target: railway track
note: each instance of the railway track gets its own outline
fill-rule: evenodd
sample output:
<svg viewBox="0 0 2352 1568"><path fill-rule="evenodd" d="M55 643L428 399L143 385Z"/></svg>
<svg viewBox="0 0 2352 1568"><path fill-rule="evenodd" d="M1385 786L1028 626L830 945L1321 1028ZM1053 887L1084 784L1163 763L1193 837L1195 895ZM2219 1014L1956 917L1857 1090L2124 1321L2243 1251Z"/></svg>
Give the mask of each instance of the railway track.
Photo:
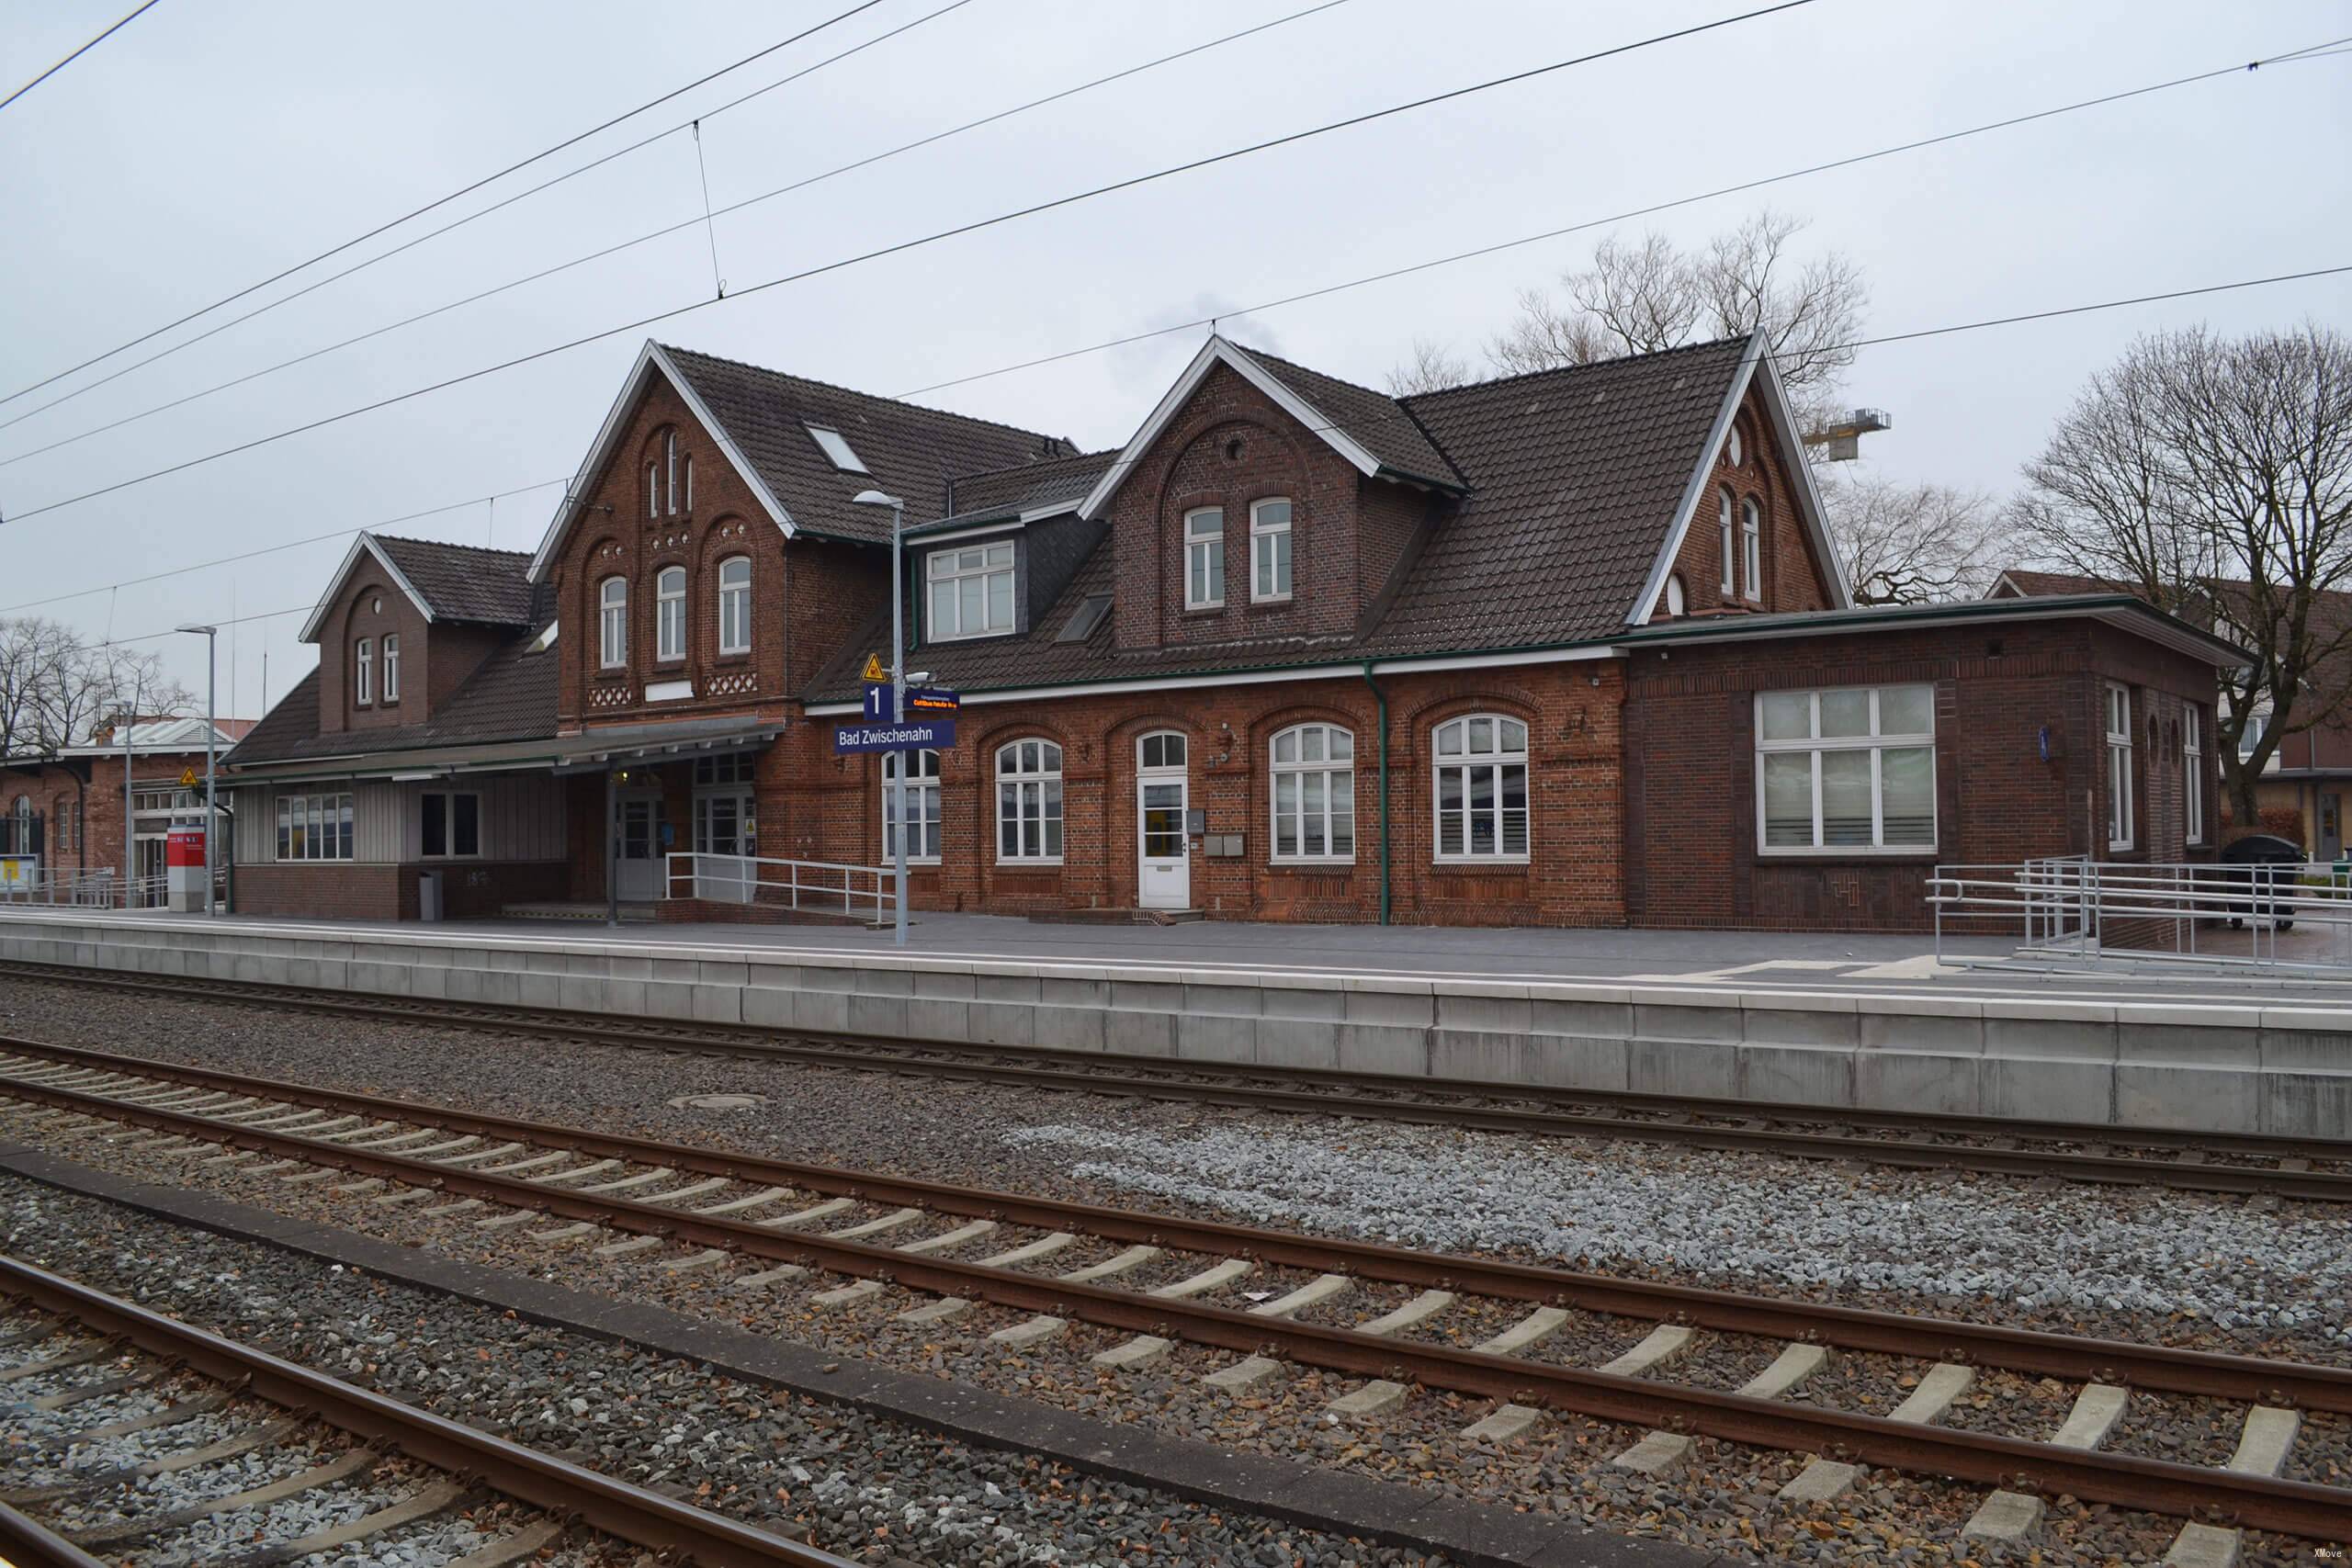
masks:
<svg viewBox="0 0 2352 1568"><path fill-rule="evenodd" d="M1105 1371L1152 1363L1181 1341L1228 1353L1207 1381L1238 1393L1295 1364L1340 1374L1351 1384L1330 1412L1340 1419L1374 1416L1424 1386L1495 1401L1471 1436L1503 1442L1559 1410L1649 1430L1613 1461L1638 1470L1681 1464L1695 1436L1817 1456L1789 1485L1792 1498L1832 1498L1867 1464L1987 1486L1984 1534L2032 1516L2039 1497L2061 1495L2190 1519L2183 1539L2246 1527L2333 1540L2352 1538L2352 1489L2279 1478L2305 1412L2352 1413L2352 1370L2133 1344L1611 1278L1457 1255L1435 1254L715 1151L25 1041L0 1039L0 1098L17 1102L6 1121L67 1149L94 1139L264 1182L320 1183L404 1216L502 1228L533 1224L526 1240L674 1270L729 1269L739 1290L808 1290L814 1308L892 1312L937 1334L981 1302L1028 1314L989 1336L1009 1348L1045 1346L1075 1321L1130 1336L1094 1359ZM2102 1450L2136 1396L2202 1395L2245 1405L2243 1441L2229 1466L2206 1468ZM2045 1437L2025 1438L1942 1425L1954 1399L1988 1368L2064 1381L2077 1390L2067 1421ZM1899 1357L1908 1394L1885 1416L1823 1407L1790 1398L1839 1355ZM1667 1373L1710 1336L1763 1336L1777 1351L1735 1390L1675 1380ZM1444 1329L1456 1313L1505 1325L1464 1349ZM1600 1338L1615 1351L1596 1366L1546 1349Z"/></svg>
<svg viewBox="0 0 2352 1568"><path fill-rule="evenodd" d="M264 1568L320 1552L389 1549L463 1514L473 1525L451 1568L503 1568L559 1546L573 1564L631 1562L644 1550L707 1568L848 1568L846 1560L468 1427L121 1300L11 1257L0 1258L0 1376L8 1484L0 1488L0 1559L28 1568L96 1568L96 1564L204 1563L221 1568Z"/></svg>
<svg viewBox="0 0 2352 1568"><path fill-rule="evenodd" d="M587 1014L561 1010L374 998L295 987L132 975L9 962L0 973L107 988L486 1032L513 1039L557 1040L670 1053L735 1055L837 1068L986 1082L1049 1091L1104 1094L1555 1136L1596 1137L1885 1165L2331 1201L2352 1201L2352 1145L2331 1140L2040 1122L1931 1112L1905 1112L1439 1079L1338 1070L1192 1063L1119 1055L958 1044Z"/></svg>

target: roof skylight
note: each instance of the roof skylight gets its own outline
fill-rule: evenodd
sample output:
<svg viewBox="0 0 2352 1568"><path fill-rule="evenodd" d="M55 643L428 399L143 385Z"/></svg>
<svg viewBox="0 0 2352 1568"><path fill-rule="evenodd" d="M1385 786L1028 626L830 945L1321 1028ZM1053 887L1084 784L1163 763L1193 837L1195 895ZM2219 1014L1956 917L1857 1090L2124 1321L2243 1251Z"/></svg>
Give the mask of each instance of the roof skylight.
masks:
<svg viewBox="0 0 2352 1568"><path fill-rule="evenodd" d="M863 474L870 472L841 434L833 429L809 424L805 427L815 442L837 468L842 471Z"/></svg>

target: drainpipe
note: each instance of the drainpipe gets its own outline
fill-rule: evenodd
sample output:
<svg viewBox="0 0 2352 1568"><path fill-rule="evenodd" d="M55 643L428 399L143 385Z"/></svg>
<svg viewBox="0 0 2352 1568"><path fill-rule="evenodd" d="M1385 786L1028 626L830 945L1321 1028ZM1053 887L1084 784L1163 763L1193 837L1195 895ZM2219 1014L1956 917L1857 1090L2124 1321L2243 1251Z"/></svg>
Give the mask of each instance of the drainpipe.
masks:
<svg viewBox="0 0 2352 1568"><path fill-rule="evenodd" d="M1374 677L1372 660L1363 662L1363 675L1375 699L1377 717L1378 796L1380 885L1379 924L1391 924L1391 827L1389 762L1389 715L1387 695Z"/></svg>

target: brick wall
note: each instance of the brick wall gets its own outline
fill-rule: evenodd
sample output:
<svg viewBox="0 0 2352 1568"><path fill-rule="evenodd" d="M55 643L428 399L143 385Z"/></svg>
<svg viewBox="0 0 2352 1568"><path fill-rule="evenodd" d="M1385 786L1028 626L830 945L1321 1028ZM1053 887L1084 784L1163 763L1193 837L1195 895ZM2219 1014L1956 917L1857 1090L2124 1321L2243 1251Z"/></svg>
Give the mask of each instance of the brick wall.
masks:
<svg viewBox="0 0 2352 1568"><path fill-rule="evenodd" d="M1684 582L1686 613L1809 611L1830 607L1826 569L1817 557L1802 520L1793 479L1770 434L1759 396L1751 389L1735 416L1734 426L1740 437L1742 462L1730 464L1728 441L1721 450L1673 568ZM1762 590L1759 599L1749 600L1742 557L1744 523L1740 502L1754 500L1759 509ZM1724 594L1721 494L1727 490L1732 496L1734 591Z"/></svg>
<svg viewBox="0 0 2352 1568"><path fill-rule="evenodd" d="M366 730L423 723L437 695L444 696L479 664L478 652L453 681L445 670L438 692L430 671L433 657L426 621L412 599L394 583L373 557L363 553L342 583L319 631L321 733ZM399 637L401 652L401 696L395 703L384 700L382 643L388 634ZM356 643L368 637L373 652L369 703L358 704L356 690ZM461 662L467 655L453 645L450 651Z"/></svg>
<svg viewBox="0 0 2352 1568"><path fill-rule="evenodd" d="M571 897L572 868L561 863L305 863L239 864L232 886L236 914L300 916L359 920L413 920L418 919L421 874L431 869L442 872L445 919L466 919L494 917L507 904L559 900Z"/></svg>

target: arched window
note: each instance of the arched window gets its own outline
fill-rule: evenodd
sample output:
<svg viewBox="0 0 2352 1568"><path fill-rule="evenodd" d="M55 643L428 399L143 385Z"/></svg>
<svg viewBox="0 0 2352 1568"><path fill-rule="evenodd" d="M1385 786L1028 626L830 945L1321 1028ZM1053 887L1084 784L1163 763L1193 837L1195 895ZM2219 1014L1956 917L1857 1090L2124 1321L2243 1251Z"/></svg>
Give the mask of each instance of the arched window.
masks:
<svg viewBox="0 0 2352 1568"><path fill-rule="evenodd" d="M671 566L657 573L657 659L664 661L684 660L685 652L685 609L686 572L683 567Z"/></svg>
<svg viewBox="0 0 2352 1568"><path fill-rule="evenodd" d="M684 502L685 510L691 513L694 505L694 469L692 457L690 453L684 457L683 471L683 482Z"/></svg>
<svg viewBox="0 0 2352 1568"><path fill-rule="evenodd" d="M675 516L680 511L680 457L675 431L669 431L664 434L664 450L666 468L667 507L669 514Z"/></svg>
<svg viewBox="0 0 2352 1568"><path fill-rule="evenodd" d="M1353 813L1352 735L1343 728L1308 723L1283 730L1274 737L1271 750L1272 838L1272 858L1277 862L1353 862Z"/></svg>
<svg viewBox="0 0 2352 1568"><path fill-rule="evenodd" d="M1736 547L1735 536L1735 501L1732 491L1726 487L1718 491L1720 539L1721 589L1723 598L1728 602L1736 592Z"/></svg>
<svg viewBox="0 0 2352 1568"><path fill-rule="evenodd" d="M599 588L600 615L599 638L600 665L607 669L624 668L628 660L628 584L626 579L616 576L605 579Z"/></svg>
<svg viewBox="0 0 2352 1568"><path fill-rule="evenodd" d="M389 634L382 638L383 669L382 673L382 699L387 704L398 702L401 694L400 666L400 640L398 635Z"/></svg>
<svg viewBox="0 0 2352 1568"><path fill-rule="evenodd" d="M1673 618L1684 615L1687 607L1687 596L1683 582L1679 574L1671 574L1666 585L1664 594L1665 614Z"/></svg>
<svg viewBox="0 0 2352 1568"><path fill-rule="evenodd" d="M1224 514L1221 508L1205 508L1184 514L1184 540L1187 582L1185 602L1187 609L1216 608L1224 604Z"/></svg>
<svg viewBox="0 0 2352 1568"><path fill-rule="evenodd" d="M372 638L361 638L356 641L355 651L355 665L354 701L359 705L368 705L373 701L373 667L374 650Z"/></svg>
<svg viewBox="0 0 2352 1568"><path fill-rule="evenodd" d="M899 810L900 770L908 752L884 752L882 800L882 846L885 863L895 862L899 824L902 819L909 825L908 855L910 862L937 863L941 854L940 757L936 750L918 751L904 788L907 798L903 818Z"/></svg>
<svg viewBox="0 0 2352 1568"><path fill-rule="evenodd" d="M748 558L733 557L721 561L718 570L718 604L719 653L724 654L748 653L751 649L751 624L750 620L752 564Z"/></svg>
<svg viewBox="0 0 2352 1568"><path fill-rule="evenodd" d="M1530 856L1527 731L1522 721L1497 715L1474 715L1449 721L1436 728L1433 790L1436 858L1441 861L1525 861Z"/></svg>
<svg viewBox="0 0 2352 1568"><path fill-rule="evenodd" d="M1744 448L1740 432L1736 424L1727 432L1724 452L1725 463L1736 468L1741 467L1744 460Z"/></svg>
<svg viewBox="0 0 2352 1568"><path fill-rule="evenodd" d="M1743 559L1745 575L1744 590L1747 599L1757 601L1761 599L1760 509L1752 498L1742 502Z"/></svg>
<svg viewBox="0 0 2352 1568"><path fill-rule="evenodd" d="M648 500L648 518L660 516L660 480L659 467L657 463L650 462L647 465Z"/></svg>
<svg viewBox="0 0 2352 1568"><path fill-rule="evenodd" d="M997 751L999 839L999 861L1058 863L1062 855L1062 750L1057 744L1037 739L1009 742Z"/></svg>
<svg viewBox="0 0 2352 1568"><path fill-rule="evenodd" d="M1253 564L1252 602L1283 601L1292 596L1292 503L1286 499L1266 499L1250 504L1250 529Z"/></svg>
<svg viewBox="0 0 2352 1568"><path fill-rule="evenodd" d="M1138 742L1138 766L1145 771L1172 771L1184 769L1187 760L1187 740L1183 733L1162 731L1143 736Z"/></svg>
<svg viewBox="0 0 2352 1568"><path fill-rule="evenodd" d="M20 794L16 799L13 809L14 822L11 832L0 836L5 841L6 852L29 855L33 849L34 805L29 795Z"/></svg>

